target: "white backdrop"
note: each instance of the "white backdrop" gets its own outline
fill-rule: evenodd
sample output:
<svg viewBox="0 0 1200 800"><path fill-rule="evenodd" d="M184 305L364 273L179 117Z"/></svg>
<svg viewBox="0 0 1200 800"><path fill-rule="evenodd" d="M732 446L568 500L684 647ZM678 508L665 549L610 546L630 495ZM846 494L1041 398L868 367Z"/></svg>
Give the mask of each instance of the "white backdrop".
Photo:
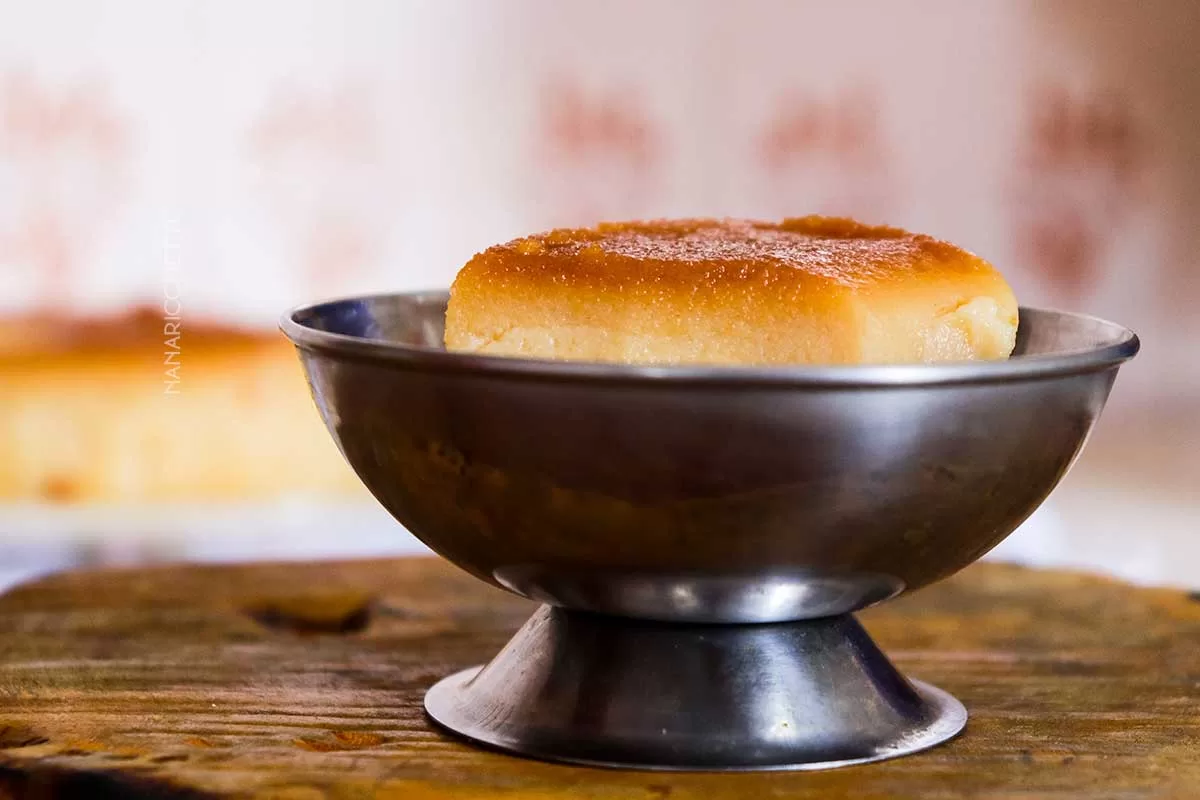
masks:
<svg viewBox="0 0 1200 800"><path fill-rule="evenodd" d="M941 0L826 2L683 0L585 2L456 0L65 1L0 3L0 312L45 306L93 311L162 298L167 237L178 243L185 317L232 317L271 326L282 307L317 297L361 291L444 286L469 255L495 241L550 226L611 218L695 214L776 217L824 210L902 225L952 239L1000 265L1025 302L1086 310L1133 326L1145 340L1144 355L1125 371L1093 448L1040 520L1010 543L1008 553L1108 569L1143 579L1200 582L1194 544L1200 380L1195 208L1200 199L1199 4L1188 2Z"/></svg>

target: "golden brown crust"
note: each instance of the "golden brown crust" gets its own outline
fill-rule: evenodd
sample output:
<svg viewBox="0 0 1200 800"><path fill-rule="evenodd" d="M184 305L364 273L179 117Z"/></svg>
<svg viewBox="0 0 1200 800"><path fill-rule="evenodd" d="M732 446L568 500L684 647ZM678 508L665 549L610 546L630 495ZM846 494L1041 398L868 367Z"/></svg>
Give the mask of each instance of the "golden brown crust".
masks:
<svg viewBox="0 0 1200 800"><path fill-rule="evenodd" d="M848 219L805 217L770 223L739 220L678 220L599 225L593 229L557 230L499 245L476 256L456 277L447 314L446 345L451 349L507 355L645 363L882 363L1006 357L1015 339L1016 301L1002 277L987 262L948 243L894 228L866 226Z"/></svg>
<svg viewBox="0 0 1200 800"><path fill-rule="evenodd" d="M58 355L108 354L141 350L159 351L172 330L180 330L187 338L189 345L205 346L240 345L280 340L276 332L235 326L208 319L189 318L170 327L172 320L166 318L161 310L147 306L139 306L112 315L92 316L44 311L0 318L0 359L34 359Z"/></svg>

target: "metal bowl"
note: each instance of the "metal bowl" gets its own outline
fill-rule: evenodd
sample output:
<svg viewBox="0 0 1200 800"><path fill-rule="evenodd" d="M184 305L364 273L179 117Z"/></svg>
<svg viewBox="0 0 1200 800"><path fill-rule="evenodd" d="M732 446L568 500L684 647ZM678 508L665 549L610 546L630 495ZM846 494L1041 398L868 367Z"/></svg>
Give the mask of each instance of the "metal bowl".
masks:
<svg viewBox="0 0 1200 800"><path fill-rule="evenodd" d="M647 367L476 356L445 352L442 343L445 292L371 296L303 307L284 316L281 327L298 348L320 412L348 461L372 493L406 528L441 555L483 580L559 608L625 617L683 633L686 623L738 625L816 620L841 615L951 575L988 552L1038 507L1076 459L1109 394L1119 365L1137 353L1138 337L1121 326L1082 315L1022 308L1016 353L1007 361L922 365L830 367ZM664 753L639 761L645 742L625 749L548 754L575 760L692 767L698 759L719 767L779 766L780 751L738 763L685 748L674 765ZM792 760L788 765L871 760L858 757ZM526 752L546 749L496 740L490 742Z"/></svg>

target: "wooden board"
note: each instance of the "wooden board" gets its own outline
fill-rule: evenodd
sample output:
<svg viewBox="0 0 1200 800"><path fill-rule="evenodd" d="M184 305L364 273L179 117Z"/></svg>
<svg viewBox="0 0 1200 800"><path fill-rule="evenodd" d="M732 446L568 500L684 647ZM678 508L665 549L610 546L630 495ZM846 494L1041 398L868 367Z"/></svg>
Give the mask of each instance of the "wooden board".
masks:
<svg viewBox="0 0 1200 800"><path fill-rule="evenodd" d="M421 713L422 694L438 677L492 656L531 610L530 604L485 586L435 560L413 559L351 563L194 567L64 574L9 592L0 602L0 798L251 798L361 800L368 798L676 798L1095 798L1200 797L1200 602L1183 592L1138 589L1092 577L979 564L947 582L863 614L866 625L901 667L958 695L972 714L966 733L947 745L906 759L828 772L730 775L634 773L551 765L477 750L433 730Z"/></svg>

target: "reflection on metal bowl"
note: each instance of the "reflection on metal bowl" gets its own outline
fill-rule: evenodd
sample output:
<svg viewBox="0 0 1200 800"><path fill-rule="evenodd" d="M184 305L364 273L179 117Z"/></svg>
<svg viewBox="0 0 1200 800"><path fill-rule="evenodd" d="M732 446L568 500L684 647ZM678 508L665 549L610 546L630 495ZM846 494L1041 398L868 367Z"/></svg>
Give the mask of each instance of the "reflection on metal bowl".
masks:
<svg viewBox="0 0 1200 800"><path fill-rule="evenodd" d="M979 558L1015 529L1049 494L1076 458L1105 402L1120 364L1138 352L1138 338L1118 325L1078 315L1023 308L1016 352L1008 361L857 367L649 367L482 357L447 352L440 346L445 293L365 297L302 308L285 317L282 327L299 348L317 405L346 458L381 504L429 547L481 579L565 609L552 618L590 612L623 617L630 637L646 619L674 623L677 659L697 657L684 624L782 623L793 626L780 641L828 627L827 619L944 578ZM436 690L436 719L477 739L548 757L571 758L570 732L482 732L468 712L476 682L457 678ZM585 760L653 766L765 767L748 753L718 755L706 744L679 738L671 765L646 750L645 758L601 735ZM848 690L820 723L831 731L868 717L871 698ZM846 749L800 750L766 759L778 764L843 762ZM733 672L719 669L696 694L732 702L738 691ZM871 659L880 688L910 686L881 656ZM593 669L574 673L580 698L598 690ZM923 713L956 718L954 709L925 693ZM651 702L621 724L653 726L656 712ZM815 663L812 650L798 645L779 657ZM540 702L513 684L510 707ZM558 648L557 638L522 651ZM612 623L605 636L619 637L623 623ZM849 620L827 629L848 634Z"/></svg>

